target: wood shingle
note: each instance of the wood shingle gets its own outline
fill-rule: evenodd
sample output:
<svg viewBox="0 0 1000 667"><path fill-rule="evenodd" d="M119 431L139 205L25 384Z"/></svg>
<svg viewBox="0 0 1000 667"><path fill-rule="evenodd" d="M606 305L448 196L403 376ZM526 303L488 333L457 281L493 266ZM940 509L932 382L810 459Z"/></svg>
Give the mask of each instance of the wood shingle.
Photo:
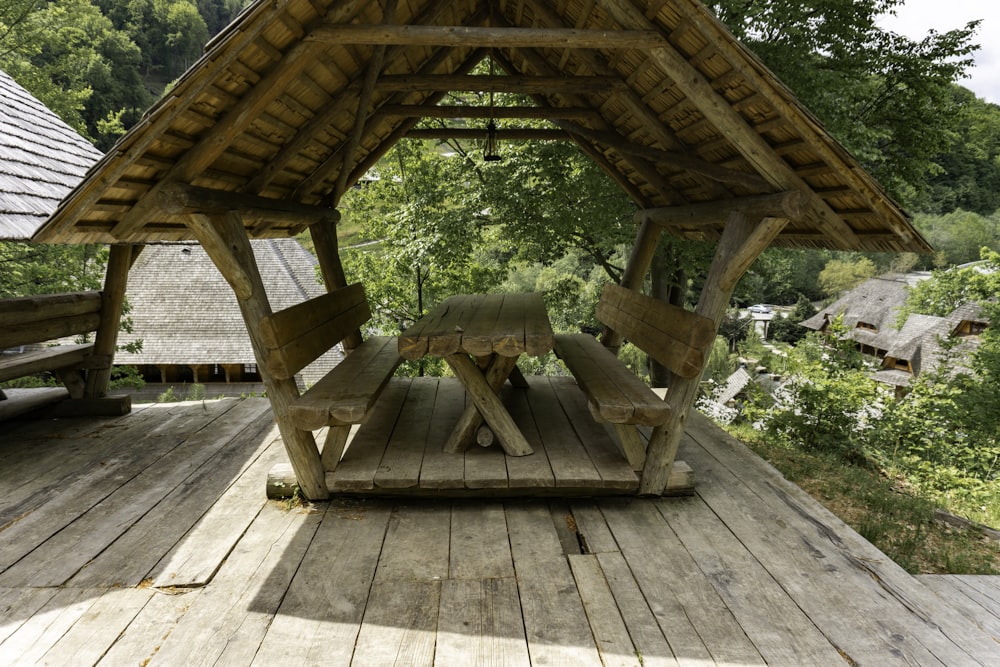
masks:
<svg viewBox="0 0 1000 667"><path fill-rule="evenodd" d="M0 70L0 240L28 240L55 210L62 198L78 185L90 167L100 159L101 153L92 145L4 72Z"/></svg>

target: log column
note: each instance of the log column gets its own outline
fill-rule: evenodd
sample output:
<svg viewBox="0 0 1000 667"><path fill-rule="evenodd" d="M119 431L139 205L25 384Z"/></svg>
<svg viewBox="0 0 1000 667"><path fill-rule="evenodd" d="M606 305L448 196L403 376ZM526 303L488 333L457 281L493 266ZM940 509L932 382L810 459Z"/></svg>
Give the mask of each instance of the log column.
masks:
<svg viewBox="0 0 1000 667"><path fill-rule="evenodd" d="M726 203L671 209L662 209L644 212L644 221L667 225L682 220L688 225L708 220L722 212L718 208L723 205L731 207L723 234L716 251L695 312L712 320L717 333L737 282L765 248L769 245L789 221L803 215L807 205L806 196L795 191ZM647 456L639 488L640 495L661 495L665 489L689 414L697 398L702 372L691 378L675 377L665 399L672 408L671 418L664 424L654 428L647 447Z"/></svg>
<svg viewBox="0 0 1000 667"><path fill-rule="evenodd" d="M331 209L331 218L312 223L308 228L313 242L326 288L330 292L347 286L347 279L341 261L339 253L339 246L336 225L340 218L339 212ZM361 344L362 337L359 329L346 336L342 343L346 353Z"/></svg>
<svg viewBox="0 0 1000 667"><path fill-rule="evenodd" d="M196 213L187 215L187 224L234 291L253 347L259 371L266 389L293 471L303 494L309 500L321 500L329 497L319 451L311 432L296 428L287 417L288 407L300 396L294 379L279 380L272 377L265 363L264 346L260 336L259 323L263 317L273 314L265 290L241 216L237 211L208 215Z"/></svg>
<svg viewBox="0 0 1000 667"><path fill-rule="evenodd" d="M100 361L100 367L88 372L83 396L87 398L102 398L107 394L120 326L129 270L144 246L139 245L135 246L116 244L111 246L104 287L101 294L102 298L100 320L96 333L93 356Z"/></svg>

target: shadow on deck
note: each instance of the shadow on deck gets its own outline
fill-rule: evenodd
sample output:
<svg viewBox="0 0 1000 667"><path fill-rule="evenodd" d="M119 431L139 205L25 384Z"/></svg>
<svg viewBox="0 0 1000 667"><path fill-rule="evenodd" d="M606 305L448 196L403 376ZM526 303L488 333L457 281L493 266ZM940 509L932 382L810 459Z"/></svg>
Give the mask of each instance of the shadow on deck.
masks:
<svg viewBox="0 0 1000 667"><path fill-rule="evenodd" d="M680 449L698 475L695 495L681 498L416 499L356 497L297 507L263 499L264 478L284 454L266 400L225 401L142 406L123 418L7 422L0 438L0 662L7 664L336 664L661 665L996 664L1000 651L1000 589L993 578L911 577L758 457L695 414Z"/></svg>

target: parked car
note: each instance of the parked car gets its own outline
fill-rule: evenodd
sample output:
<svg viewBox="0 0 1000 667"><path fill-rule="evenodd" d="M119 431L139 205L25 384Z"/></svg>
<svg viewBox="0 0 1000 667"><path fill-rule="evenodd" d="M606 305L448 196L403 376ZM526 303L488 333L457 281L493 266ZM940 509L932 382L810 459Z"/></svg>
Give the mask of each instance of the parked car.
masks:
<svg viewBox="0 0 1000 667"><path fill-rule="evenodd" d="M751 305L748 309L749 313L760 314L768 314L772 313L772 307L768 305L764 304L757 304Z"/></svg>

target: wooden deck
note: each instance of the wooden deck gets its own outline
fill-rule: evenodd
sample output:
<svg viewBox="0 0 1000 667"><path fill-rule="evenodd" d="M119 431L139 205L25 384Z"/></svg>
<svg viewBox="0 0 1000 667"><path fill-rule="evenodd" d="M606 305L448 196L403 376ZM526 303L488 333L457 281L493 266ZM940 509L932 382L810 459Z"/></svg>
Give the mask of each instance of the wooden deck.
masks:
<svg viewBox="0 0 1000 667"><path fill-rule="evenodd" d="M0 664L107 665L700 665L997 665L1000 661L997 578L911 577L755 455L695 414L680 451L698 475L695 495L678 498L429 499L354 497L294 509L263 497L264 478L284 456L266 400L225 401L141 406L125 417L7 422L0 429Z"/></svg>

